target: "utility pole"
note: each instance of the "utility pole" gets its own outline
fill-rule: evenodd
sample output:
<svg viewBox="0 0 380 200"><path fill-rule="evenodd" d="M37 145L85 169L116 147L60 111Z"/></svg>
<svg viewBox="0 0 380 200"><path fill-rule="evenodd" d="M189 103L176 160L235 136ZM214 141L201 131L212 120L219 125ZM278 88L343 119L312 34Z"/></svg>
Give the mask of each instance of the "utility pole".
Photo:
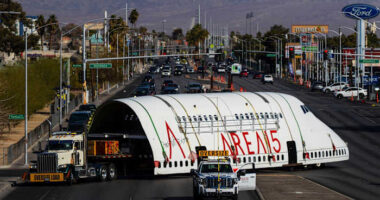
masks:
<svg viewBox="0 0 380 200"><path fill-rule="evenodd" d="M83 92L84 90L83 99L83 104L87 104L87 94L86 77L86 40L85 36L86 34L86 30L85 25L83 25L83 29L82 48L82 59L83 65L82 63L83 71Z"/></svg>

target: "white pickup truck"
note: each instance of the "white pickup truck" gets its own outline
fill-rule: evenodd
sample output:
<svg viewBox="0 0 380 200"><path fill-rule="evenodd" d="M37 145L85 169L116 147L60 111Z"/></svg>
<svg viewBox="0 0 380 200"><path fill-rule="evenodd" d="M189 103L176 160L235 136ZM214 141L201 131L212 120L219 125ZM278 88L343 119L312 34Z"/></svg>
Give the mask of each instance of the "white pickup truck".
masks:
<svg viewBox="0 0 380 200"><path fill-rule="evenodd" d="M191 173L193 176L193 193L194 199L213 198L218 198L225 197L230 198L235 200L238 199L238 195L239 191L256 190L256 174L252 173L246 174L245 170L237 170L235 173L229 161L224 159L220 159L218 160L211 160L201 161L197 170L192 170Z"/></svg>

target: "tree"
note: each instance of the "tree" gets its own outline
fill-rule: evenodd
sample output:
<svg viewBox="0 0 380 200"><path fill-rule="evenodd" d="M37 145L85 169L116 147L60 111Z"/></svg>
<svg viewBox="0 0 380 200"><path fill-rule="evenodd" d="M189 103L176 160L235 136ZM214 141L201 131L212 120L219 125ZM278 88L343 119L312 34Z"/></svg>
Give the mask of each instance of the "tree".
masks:
<svg viewBox="0 0 380 200"><path fill-rule="evenodd" d="M47 26L47 30L49 34L49 50L51 49L52 43L54 38L58 32L59 28L58 21L55 15L53 14L54 15L50 15L48 20L47 20L46 24L52 24Z"/></svg>
<svg viewBox="0 0 380 200"><path fill-rule="evenodd" d="M43 15L39 15L36 22L36 27L39 37L40 35L41 45L41 50L43 50L43 37L45 33L45 26L44 28L40 28L43 27L46 23L45 19Z"/></svg>
<svg viewBox="0 0 380 200"><path fill-rule="evenodd" d="M190 30L186 33L186 39L189 44L197 47L197 50L199 50L199 43L203 42L207 37L208 37L209 33L205 28L204 30L200 24L197 24Z"/></svg>
<svg viewBox="0 0 380 200"><path fill-rule="evenodd" d="M181 28L177 28L173 30L172 35L172 39L175 40L179 40L183 38L184 37L183 32Z"/></svg>
<svg viewBox="0 0 380 200"><path fill-rule="evenodd" d="M139 15L138 11L135 9L133 9L130 14L129 18L128 18L130 22L133 26L134 28L135 26L135 25L138 19Z"/></svg>

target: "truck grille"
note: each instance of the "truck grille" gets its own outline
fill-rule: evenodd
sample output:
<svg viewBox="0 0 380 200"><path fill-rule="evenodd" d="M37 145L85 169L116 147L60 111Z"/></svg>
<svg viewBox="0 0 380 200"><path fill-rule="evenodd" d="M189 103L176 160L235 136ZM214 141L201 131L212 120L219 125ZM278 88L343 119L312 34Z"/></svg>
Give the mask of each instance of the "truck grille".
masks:
<svg viewBox="0 0 380 200"><path fill-rule="evenodd" d="M231 178L221 177L220 180L220 188L229 188L233 187L233 179ZM206 179L206 188L218 188L218 177L209 177L207 178Z"/></svg>
<svg viewBox="0 0 380 200"><path fill-rule="evenodd" d="M57 154L53 153L54 154L49 153L51 154L39 154L37 158L37 172L40 173L50 173L57 172L57 162L58 164Z"/></svg>

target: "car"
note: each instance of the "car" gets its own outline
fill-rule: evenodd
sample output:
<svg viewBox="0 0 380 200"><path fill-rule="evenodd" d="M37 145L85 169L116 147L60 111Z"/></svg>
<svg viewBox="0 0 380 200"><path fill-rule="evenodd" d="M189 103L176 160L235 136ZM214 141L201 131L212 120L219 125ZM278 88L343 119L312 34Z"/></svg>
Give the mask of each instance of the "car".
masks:
<svg viewBox="0 0 380 200"><path fill-rule="evenodd" d="M146 75L143 80L142 83L146 82L150 82L148 83L153 82L154 83L155 82L153 77L150 75Z"/></svg>
<svg viewBox="0 0 380 200"><path fill-rule="evenodd" d="M164 67L161 72L161 77L171 77L171 68L169 67Z"/></svg>
<svg viewBox="0 0 380 200"><path fill-rule="evenodd" d="M203 66L199 66L197 69L198 74L199 73L201 73L205 72L205 70Z"/></svg>
<svg viewBox="0 0 380 200"><path fill-rule="evenodd" d="M88 121L89 121L92 114L92 112L90 111L76 111L72 113L67 121L68 121L68 131L73 132L79 132L77 133L85 132L87 128Z"/></svg>
<svg viewBox="0 0 380 200"><path fill-rule="evenodd" d="M186 85L187 91L187 93L202 93L204 92L203 88L204 89L202 85L199 83L190 83L187 87Z"/></svg>
<svg viewBox="0 0 380 200"><path fill-rule="evenodd" d="M94 113L96 110L96 105L92 104L83 104L82 106L81 104L78 110L81 111L91 111L91 113Z"/></svg>
<svg viewBox="0 0 380 200"><path fill-rule="evenodd" d="M155 83L153 82L144 82L142 83L141 83L139 87L146 87L144 86L149 87L154 90L155 90Z"/></svg>
<svg viewBox="0 0 380 200"><path fill-rule="evenodd" d="M178 91L175 90L175 88L167 87L165 88L161 91L161 94L178 94Z"/></svg>
<svg viewBox="0 0 380 200"><path fill-rule="evenodd" d="M149 69L149 73L152 74L156 74L160 72L160 68L158 67L152 66L154 67L150 67Z"/></svg>
<svg viewBox="0 0 380 200"><path fill-rule="evenodd" d="M186 67L186 73L194 73L195 72L193 67L192 67L188 65Z"/></svg>
<svg viewBox="0 0 380 200"><path fill-rule="evenodd" d="M146 86L140 86L135 90L134 95L135 96L139 96L154 95L155 93L155 91L150 88L152 87Z"/></svg>
<svg viewBox="0 0 380 200"><path fill-rule="evenodd" d="M219 65L218 69L217 67L217 71L218 73L222 73L226 72L226 65Z"/></svg>
<svg viewBox="0 0 380 200"><path fill-rule="evenodd" d="M179 88L181 87L177 84L174 83L171 83L167 84L168 85L164 88L172 88L178 92L179 92Z"/></svg>
<svg viewBox="0 0 380 200"><path fill-rule="evenodd" d="M348 86L350 85L344 82L338 82L340 83L335 83L330 85L323 88L322 90L324 93L328 93L336 91L339 91L346 87L350 87Z"/></svg>
<svg viewBox="0 0 380 200"><path fill-rule="evenodd" d="M263 78L261 80L263 84L268 83L274 84L273 83L273 76L268 74L261 77Z"/></svg>
<svg viewBox="0 0 380 200"><path fill-rule="evenodd" d="M311 90L312 92L315 91L322 91L323 87L323 82L319 81L314 81L311 86Z"/></svg>
<svg viewBox="0 0 380 200"><path fill-rule="evenodd" d="M167 86L169 84L175 83L171 80L164 80L162 85L161 86L161 90L163 90L163 88Z"/></svg>
<svg viewBox="0 0 380 200"><path fill-rule="evenodd" d="M263 73L261 72L254 72L253 77L253 79L261 79L263 75Z"/></svg>
<svg viewBox="0 0 380 200"><path fill-rule="evenodd" d="M239 76L242 77L248 77L248 73L249 74L247 69L243 69L240 73Z"/></svg>
<svg viewBox="0 0 380 200"><path fill-rule="evenodd" d="M339 99L341 99L345 97L357 97L359 94L359 98L363 99L366 95L367 97L367 90L366 90L362 88L354 87L348 87L340 91L335 91L333 95Z"/></svg>

